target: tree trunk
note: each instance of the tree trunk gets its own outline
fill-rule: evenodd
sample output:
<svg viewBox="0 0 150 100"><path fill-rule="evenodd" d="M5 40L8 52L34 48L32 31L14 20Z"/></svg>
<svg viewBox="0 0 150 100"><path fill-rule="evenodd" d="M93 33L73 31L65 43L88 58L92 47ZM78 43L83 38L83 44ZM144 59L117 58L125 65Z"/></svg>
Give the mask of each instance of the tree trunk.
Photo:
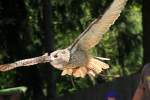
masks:
<svg viewBox="0 0 150 100"><path fill-rule="evenodd" d="M28 36L30 32L27 32L27 13L24 1L22 0L2 0L3 12L2 11L3 18L7 19L6 20L6 24L4 24L2 32L4 36L5 40L4 41L6 45L6 48L5 48L9 56L9 62L11 62L20 59L27 58L30 56L26 48L26 47L30 42L30 38L25 39L25 37L30 37ZM41 82L38 71L36 67L32 67L28 68L19 68L17 69L16 80L16 86L23 85L28 87L28 92L29 96L33 95L33 99L31 100L44 100L42 99L44 95L43 95L41 86ZM7 63L6 61L5 63Z"/></svg>
<svg viewBox="0 0 150 100"><path fill-rule="evenodd" d="M52 19L51 12L52 14L51 9L51 1L49 0L43 0L42 2L43 6L42 4L43 8L43 29L45 38L44 39L44 46L46 50L46 52L50 53L51 52L53 51L53 39L54 37L52 32L51 23L52 22L51 19ZM45 65L47 66L45 70L46 70L46 74L47 86L47 98L48 100L51 99L55 98L56 92L56 79L54 74L54 70L52 66L50 66L50 64Z"/></svg>
<svg viewBox="0 0 150 100"><path fill-rule="evenodd" d="M150 27L149 29L150 25L150 17L149 19L150 15L149 8L150 0L143 0L143 41L144 55L144 64L148 63L149 61L150 63L150 44L149 46L150 40Z"/></svg>

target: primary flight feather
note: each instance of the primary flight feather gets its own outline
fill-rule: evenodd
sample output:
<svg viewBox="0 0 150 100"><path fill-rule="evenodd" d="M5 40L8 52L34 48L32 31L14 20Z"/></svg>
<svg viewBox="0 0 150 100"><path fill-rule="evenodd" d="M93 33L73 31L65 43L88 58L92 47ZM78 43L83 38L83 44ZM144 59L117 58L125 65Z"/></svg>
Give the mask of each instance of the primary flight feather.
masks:
<svg viewBox="0 0 150 100"><path fill-rule="evenodd" d="M90 54L89 54L88 50L92 48L99 43L104 33L106 33L112 24L116 21L124 7L127 1L128 0L114 0L110 7L109 7L101 18L100 17L96 19L89 25L85 31L80 34L70 46L65 49L59 50L57 50L53 52L49 55L47 54L39 57L28 59L23 60L15 62L15 63L0 65L0 71L5 71L10 70L17 67L24 66L28 66L40 63L50 62L52 66L58 69L62 70L62 75L72 75L76 77L85 77L86 75L87 74L93 77L97 74L98 74L105 69L109 68L109 65L101 61L102 60L109 60L106 58L99 57L95 58Z"/></svg>

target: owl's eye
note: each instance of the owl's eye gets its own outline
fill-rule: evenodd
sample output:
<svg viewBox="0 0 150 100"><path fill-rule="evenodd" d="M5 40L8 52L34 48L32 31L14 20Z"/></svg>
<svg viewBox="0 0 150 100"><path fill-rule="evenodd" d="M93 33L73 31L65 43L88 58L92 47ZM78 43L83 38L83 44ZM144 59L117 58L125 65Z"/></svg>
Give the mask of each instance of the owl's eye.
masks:
<svg viewBox="0 0 150 100"><path fill-rule="evenodd" d="M54 54L54 58L57 58L58 57L57 53L55 56Z"/></svg>

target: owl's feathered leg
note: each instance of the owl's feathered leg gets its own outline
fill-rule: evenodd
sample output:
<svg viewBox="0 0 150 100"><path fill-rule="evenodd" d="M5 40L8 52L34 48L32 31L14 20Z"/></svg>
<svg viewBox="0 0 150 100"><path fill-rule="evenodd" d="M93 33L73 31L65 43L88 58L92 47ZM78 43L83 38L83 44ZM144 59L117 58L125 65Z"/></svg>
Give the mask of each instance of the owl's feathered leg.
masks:
<svg viewBox="0 0 150 100"><path fill-rule="evenodd" d="M67 75L72 75L73 71L74 70L70 68L66 68L65 70L64 68L61 74L62 76Z"/></svg>
<svg viewBox="0 0 150 100"><path fill-rule="evenodd" d="M86 75L88 71L89 70L85 67L79 67L77 68L69 68L63 69L63 70L61 74L62 76L67 75L73 75L75 77L80 77L84 78Z"/></svg>
<svg viewBox="0 0 150 100"><path fill-rule="evenodd" d="M88 71L89 70L85 67L80 67L74 71L73 72L73 76L78 77L82 77L83 79L86 75Z"/></svg>

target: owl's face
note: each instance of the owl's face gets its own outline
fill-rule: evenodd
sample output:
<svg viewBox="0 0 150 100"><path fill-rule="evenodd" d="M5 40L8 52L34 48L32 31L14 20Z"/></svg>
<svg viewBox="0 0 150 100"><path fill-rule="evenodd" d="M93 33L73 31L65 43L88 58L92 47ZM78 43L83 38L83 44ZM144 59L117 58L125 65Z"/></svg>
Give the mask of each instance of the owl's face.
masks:
<svg viewBox="0 0 150 100"><path fill-rule="evenodd" d="M70 51L67 49L62 49L64 50L59 50L55 51L50 54L50 62L52 66L56 68L61 70L62 69L64 68L64 65L68 63L70 58Z"/></svg>

